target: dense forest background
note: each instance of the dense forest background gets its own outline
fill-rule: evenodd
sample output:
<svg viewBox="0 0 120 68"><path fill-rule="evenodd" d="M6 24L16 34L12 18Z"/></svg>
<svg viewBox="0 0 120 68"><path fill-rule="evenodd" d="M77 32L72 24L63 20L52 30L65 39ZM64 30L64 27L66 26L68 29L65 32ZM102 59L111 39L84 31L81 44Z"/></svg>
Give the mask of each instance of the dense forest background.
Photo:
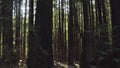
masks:
<svg viewBox="0 0 120 68"><path fill-rule="evenodd" d="M120 0L0 0L0 68L120 68Z"/></svg>

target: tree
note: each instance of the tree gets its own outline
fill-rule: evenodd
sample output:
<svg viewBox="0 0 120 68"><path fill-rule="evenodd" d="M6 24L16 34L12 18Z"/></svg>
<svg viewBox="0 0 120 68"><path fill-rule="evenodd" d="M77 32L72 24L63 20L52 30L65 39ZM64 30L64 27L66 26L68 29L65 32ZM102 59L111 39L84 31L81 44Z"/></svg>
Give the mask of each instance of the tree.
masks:
<svg viewBox="0 0 120 68"><path fill-rule="evenodd" d="M35 23L34 28L35 32L33 32L33 36L34 36L36 40L34 42L32 46L34 46L34 47L30 49L29 47L29 50L32 50L31 55L32 57L28 60L32 60L30 61L34 63L29 64L29 68L51 68L53 67L53 63L52 48L52 0L38 0L37 3L36 13L35 18Z"/></svg>
<svg viewBox="0 0 120 68"><path fill-rule="evenodd" d="M68 64L70 65L74 65L74 61L73 52L73 48L74 44L73 39L73 18L74 14L73 16L73 10L74 6L72 5L74 5L74 1L72 0L70 0L69 3L69 8L70 6L69 11L69 15L68 28Z"/></svg>
<svg viewBox="0 0 120 68"><path fill-rule="evenodd" d="M119 8L120 4L120 1L118 0L115 1L111 0L110 1L111 7L111 11L112 15L111 13L112 17L111 15L112 19L112 36L113 50L113 57L119 59L120 61L120 53L119 55L120 51L119 48L120 50L120 42L119 44L120 40L120 30L119 32L120 28L120 22L119 24L120 20L120 6ZM114 64L115 68L119 68L120 66L119 65L120 63L118 63L114 61L115 66Z"/></svg>
<svg viewBox="0 0 120 68"><path fill-rule="evenodd" d="M2 5L0 5L0 62L2 58L2 16L1 15L2 15L2 12L1 12L2 11ZM0 2L0 4L2 3ZM1 1L1 0L0 0Z"/></svg>
<svg viewBox="0 0 120 68"><path fill-rule="evenodd" d="M12 54L13 56L13 36L12 23L12 16L13 4L13 0L7 1L9 0L2 0L2 12L1 10L2 14L1 15L3 19L2 18L3 26L3 35L2 33L3 39L3 44L2 42L3 48L3 58L2 58L4 63L8 64L9 67L13 67L11 66L13 57Z"/></svg>
<svg viewBox="0 0 120 68"><path fill-rule="evenodd" d="M0 5L0 67L2 65L2 27L3 27L3 23L2 22L3 19L2 19L2 5ZM0 4L3 4L0 2ZM1 0L0 0L1 1Z"/></svg>
<svg viewBox="0 0 120 68"><path fill-rule="evenodd" d="M34 6L33 8L34 2L34 0L29 0L29 9L30 7L29 12L29 25L28 38L28 55L27 66L28 68L32 68L34 64L33 62L32 64L33 60L34 59L32 59L34 55L33 48L34 43L33 39L34 41L33 30L33 23L34 13L33 15L34 11L33 12L34 8L33 10Z"/></svg>
<svg viewBox="0 0 120 68"><path fill-rule="evenodd" d="M18 63L20 58L20 53L21 39L20 29L21 23L21 1L20 0L16 0L15 2L16 10L15 9L16 13L15 28L16 30L15 35L16 33L15 38L16 38L15 43L15 47L16 51L15 56L16 60L15 58L16 62L17 63Z"/></svg>
<svg viewBox="0 0 120 68"><path fill-rule="evenodd" d="M83 3L83 8L84 22L84 31L83 36L83 40L82 44L83 42L82 46L83 52L82 50L81 60L80 64L81 62L81 68L90 68L90 63L89 59L90 61L89 57L89 53L90 41L89 36L90 38L89 29L89 19L88 10L89 6L88 8L89 2L89 0L84 0Z"/></svg>

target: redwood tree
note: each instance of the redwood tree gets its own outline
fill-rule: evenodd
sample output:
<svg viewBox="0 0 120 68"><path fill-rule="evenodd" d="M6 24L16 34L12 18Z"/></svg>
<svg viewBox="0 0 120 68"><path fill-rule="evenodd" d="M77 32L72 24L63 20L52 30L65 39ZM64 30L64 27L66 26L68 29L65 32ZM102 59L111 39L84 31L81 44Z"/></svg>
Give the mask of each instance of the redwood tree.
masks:
<svg viewBox="0 0 120 68"><path fill-rule="evenodd" d="M33 28L33 32L32 33L34 38L33 42L34 41L33 45L31 45L32 47L33 48L29 47L29 51L32 50L32 52L28 54L32 54L27 57L31 57L27 59L31 62L33 63L29 63L28 67L31 68L51 68L53 67L53 63L52 50L52 0L38 0L37 3L36 13L35 18L35 24Z"/></svg>

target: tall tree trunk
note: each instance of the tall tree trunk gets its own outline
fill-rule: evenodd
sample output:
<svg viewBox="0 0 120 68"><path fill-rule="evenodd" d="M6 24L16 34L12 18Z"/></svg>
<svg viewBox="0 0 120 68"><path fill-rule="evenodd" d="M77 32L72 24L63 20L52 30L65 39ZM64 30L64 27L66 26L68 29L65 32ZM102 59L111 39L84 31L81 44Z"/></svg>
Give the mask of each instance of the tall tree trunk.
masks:
<svg viewBox="0 0 120 68"><path fill-rule="evenodd" d="M83 3L83 7L84 21L84 29L83 40L82 44L83 42L82 48L83 52L82 50L81 61L81 68L90 68L89 62L90 64L89 57L89 49L90 45L89 34L89 21L88 8L89 0L84 0Z"/></svg>
<svg viewBox="0 0 120 68"><path fill-rule="evenodd" d="M119 59L120 61L120 53L119 55L120 51L120 6L119 8L120 4L120 0L115 0L117 1L110 0L111 8L112 17L111 15L112 19L112 36L113 50L113 57ZM119 68L120 67L120 63L118 63L114 61L114 68Z"/></svg>
<svg viewBox="0 0 120 68"><path fill-rule="evenodd" d="M3 48L3 56L2 60L3 58L3 63L9 64L8 65L9 67L13 67L10 65L12 64L13 54L13 36L12 23L12 14L13 4L13 0L8 1L10 0L2 0L2 6L3 4L2 11L2 15L1 15L3 18L2 22L3 20L3 44L2 42Z"/></svg>
<svg viewBox="0 0 120 68"><path fill-rule="evenodd" d="M2 20L4 19L2 18L2 5L0 5L0 66L1 66L1 60L2 60L2 32L4 32L2 31L2 25L3 25L3 23ZM3 4L0 2L0 4ZM0 0L1 1L1 0Z"/></svg>
<svg viewBox="0 0 120 68"><path fill-rule="evenodd" d="M37 3L36 13L35 24L35 29L33 30L36 30L33 35L35 40L32 46L34 46L34 47L30 49L30 48L28 49L34 51L30 53L32 54L31 60L30 58L29 60L34 63L30 63L32 64L28 67L31 68L53 68L53 63L52 48L52 0L38 0Z"/></svg>
<svg viewBox="0 0 120 68"><path fill-rule="evenodd" d="M33 57L34 59L34 49L33 46L34 48L34 43L37 43L35 42L34 42L34 38L35 40L33 33L34 35L33 30L34 32L33 25L34 13L34 9L33 4L34 6L34 0L29 0L29 9L30 7L29 12L29 25L28 38L28 57L27 64L27 68L33 68L34 66L35 65L33 59L34 61Z"/></svg>
<svg viewBox="0 0 120 68"><path fill-rule="evenodd" d="M74 61L73 52L74 41L73 43L73 7L74 9L73 2L74 4L73 0L70 0L69 3L69 19L68 23L69 21L68 26L68 64L70 65L74 65Z"/></svg>
<svg viewBox="0 0 120 68"><path fill-rule="evenodd" d="M19 63L19 59L22 60L20 57L21 57L20 52L21 42L22 44L21 39L20 29L21 23L21 0L15 0L16 11L15 9L16 13L16 15L15 26L16 31L15 32L15 50L16 48L15 59L16 63Z"/></svg>
<svg viewBox="0 0 120 68"><path fill-rule="evenodd" d="M24 28L23 33L23 34L22 38L23 36L22 41L23 45L22 43L21 47L22 55L21 53L22 56L23 64L25 64L26 57L25 52L26 54L26 42L27 44L26 40L27 38L26 37L27 31L26 33L27 23L27 18L28 20L27 15L27 1L29 0L25 0L25 8L24 12L25 10L24 16L25 14L23 27Z"/></svg>

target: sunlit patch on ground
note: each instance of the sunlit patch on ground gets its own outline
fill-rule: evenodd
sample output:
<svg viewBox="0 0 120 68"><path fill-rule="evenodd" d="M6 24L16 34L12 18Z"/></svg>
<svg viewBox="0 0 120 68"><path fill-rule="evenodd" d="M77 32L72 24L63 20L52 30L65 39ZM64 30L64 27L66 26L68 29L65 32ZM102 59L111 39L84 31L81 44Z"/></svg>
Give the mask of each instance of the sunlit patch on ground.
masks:
<svg viewBox="0 0 120 68"><path fill-rule="evenodd" d="M55 61L54 62L54 66L55 64L54 68L79 68L79 64L75 63L75 65L74 66L70 65L68 65L68 64L63 62L63 63Z"/></svg>

